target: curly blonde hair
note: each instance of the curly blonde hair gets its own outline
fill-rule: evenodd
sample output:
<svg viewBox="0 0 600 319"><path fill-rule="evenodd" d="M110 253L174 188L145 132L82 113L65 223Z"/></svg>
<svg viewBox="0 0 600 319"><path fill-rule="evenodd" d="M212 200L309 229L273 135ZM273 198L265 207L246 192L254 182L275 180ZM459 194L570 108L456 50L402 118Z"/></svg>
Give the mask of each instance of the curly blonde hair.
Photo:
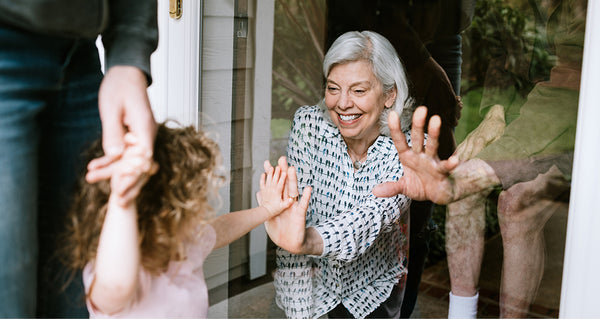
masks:
<svg viewBox="0 0 600 319"><path fill-rule="evenodd" d="M202 224L214 216L214 208L208 203L212 196L217 196L217 190L226 178L218 172L221 164L221 155L217 144L203 133L192 127L170 128L163 123L159 124L154 149L154 159L159 165L159 171L150 178L137 197L138 223L140 237L141 263L145 270L153 274L159 274L167 270L170 261L185 258L184 243L195 240ZM79 189L68 220L68 231L66 237L67 264L73 269L82 269L91 260L95 258L100 234L106 213L110 191L109 180L89 185L82 176L79 183ZM87 153L88 159L96 158L102 155L101 141L96 141Z"/></svg>

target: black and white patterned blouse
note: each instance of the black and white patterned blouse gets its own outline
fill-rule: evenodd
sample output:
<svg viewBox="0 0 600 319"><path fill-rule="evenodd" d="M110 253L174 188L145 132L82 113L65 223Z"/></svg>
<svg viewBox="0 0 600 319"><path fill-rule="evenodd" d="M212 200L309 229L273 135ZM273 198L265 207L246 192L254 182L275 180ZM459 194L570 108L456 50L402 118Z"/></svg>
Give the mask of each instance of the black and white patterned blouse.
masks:
<svg viewBox="0 0 600 319"><path fill-rule="evenodd" d="M317 106L303 106L296 112L288 144L287 154L289 163L297 168L299 191L308 185L313 187L307 215L307 227L314 227L322 237L324 244L322 256L294 255L278 248L275 281L278 305L286 312L287 317L319 317L341 303L356 317L360 318L369 314L388 298L394 286L406 273L408 246L408 216L410 199L403 195L387 198L377 198L372 193L372 187L383 182L397 180L403 173L396 150L390 137L380 135L369 148L366 161L356 173L347 150L347 146L338 129L331 121L325 111Z"/></svg>

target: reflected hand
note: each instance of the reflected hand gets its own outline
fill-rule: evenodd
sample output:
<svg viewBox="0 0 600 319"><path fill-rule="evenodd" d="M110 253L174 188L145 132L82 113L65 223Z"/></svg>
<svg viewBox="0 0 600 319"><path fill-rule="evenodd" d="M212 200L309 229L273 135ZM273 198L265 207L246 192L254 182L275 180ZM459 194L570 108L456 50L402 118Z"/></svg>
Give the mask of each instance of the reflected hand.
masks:
<svg viewBox="0 0 600 319"><path fill-rule="evenodd" d="M468 135L462 143L456 148L455 155L461 160L467 160L472 158L484 148L499 138L504 133L505 123L504 109L502 105L497 104L492 106L478 127L470 133Z"/></svg>

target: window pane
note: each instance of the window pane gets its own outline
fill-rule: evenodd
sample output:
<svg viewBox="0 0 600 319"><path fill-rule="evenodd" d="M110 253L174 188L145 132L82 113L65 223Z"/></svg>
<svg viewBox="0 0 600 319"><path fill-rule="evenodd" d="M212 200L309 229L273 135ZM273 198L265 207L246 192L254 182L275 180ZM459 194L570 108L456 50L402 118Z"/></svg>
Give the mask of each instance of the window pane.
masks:
<svg viewBox="0 0 600 319"><path fill-rule="evenodd" d="M411 234L408 282L404 303L416 298L412 317L435 318L448 316L449 292L461 296L479 294L477 313L481 317L514 316L539 317L558 317L575 135L587 2L582 0L470 0L440 1L275 0L273 30L270 160L274 164L286 151L294 116L300 106L318 104L325 96L325 79L322 68L324 56L336 37L349 30L373 30L385 36L396 49L408 74L410 94L418 105L428 105L430 113L441 115L443 127L439 157L446 158L454 152L462 160L491 173L494 182L484 184L467 197L448 205L435 205L430 218L426 208L411 208ZM250 72L243 68L235 72L235 112L239 117L232 119L232 134L237 144L232 144L231 159L240 166L232 171L232 207L247 208L251 205L248 185L252 182L252 170L262 170L245 164L254 162L250 151L256 142L249 137L252 125L259 125L249 114L254 106L246 94L252 94L252 81L238 72ZM230 307L230 314L240 314L256 301L244 302L250 296L266 296L266 302L258 313L268 316L285 316L275 304L273 273L275 269L275 245L269 240L267 252L267 275L258 281L246 281L237 289L239 304Z"/></svg>

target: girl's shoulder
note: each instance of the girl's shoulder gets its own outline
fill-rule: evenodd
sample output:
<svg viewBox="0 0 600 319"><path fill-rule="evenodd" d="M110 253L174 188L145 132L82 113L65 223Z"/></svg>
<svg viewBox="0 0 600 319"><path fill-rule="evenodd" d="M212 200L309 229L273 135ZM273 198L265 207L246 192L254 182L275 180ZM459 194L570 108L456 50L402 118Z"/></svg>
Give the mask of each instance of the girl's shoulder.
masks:
<svg viewBox="0 0 600 319"><path fill-rule="evenodd" d="M210 224L206 223L199 226L197 230L197 235L194 241L187 243L187 251L188 257L193 263L197 265L201 265L204 261L210 252L213 250L216 243L216 233L214 229Z"/></svg>

